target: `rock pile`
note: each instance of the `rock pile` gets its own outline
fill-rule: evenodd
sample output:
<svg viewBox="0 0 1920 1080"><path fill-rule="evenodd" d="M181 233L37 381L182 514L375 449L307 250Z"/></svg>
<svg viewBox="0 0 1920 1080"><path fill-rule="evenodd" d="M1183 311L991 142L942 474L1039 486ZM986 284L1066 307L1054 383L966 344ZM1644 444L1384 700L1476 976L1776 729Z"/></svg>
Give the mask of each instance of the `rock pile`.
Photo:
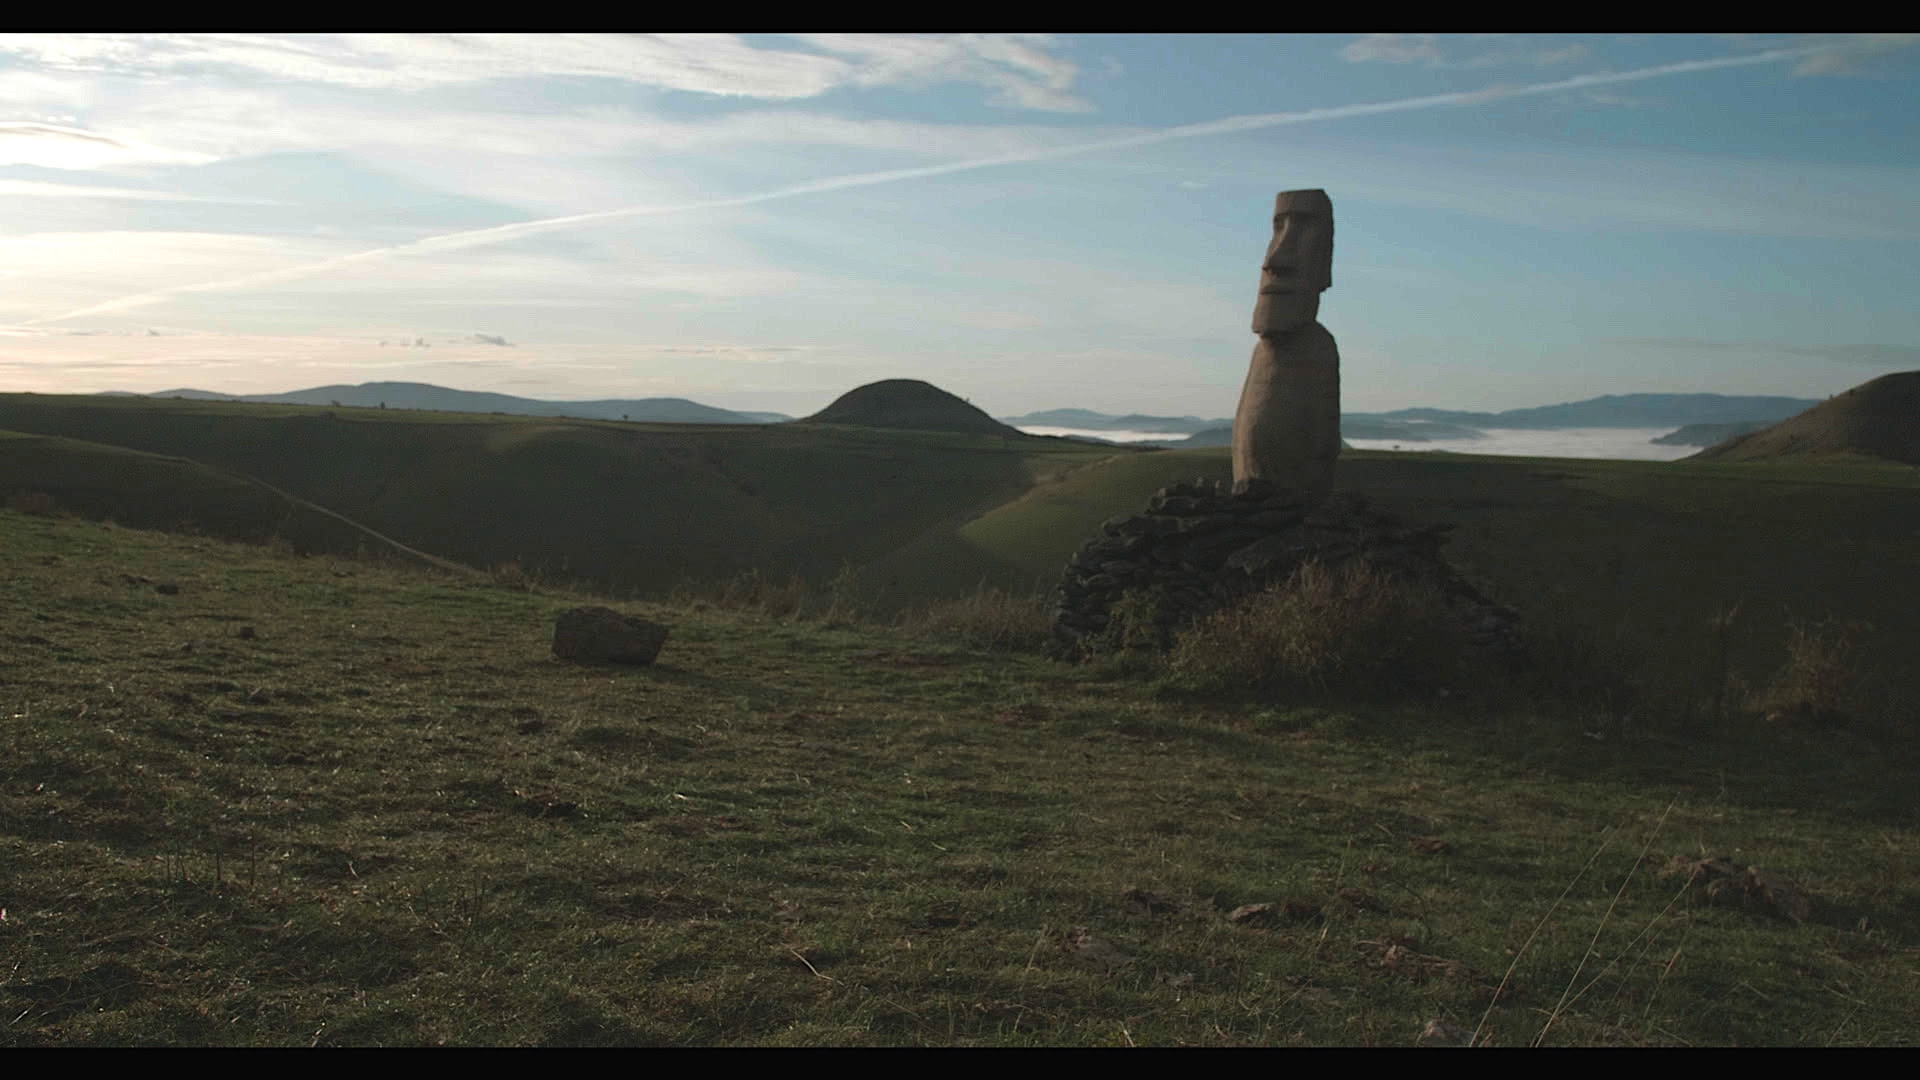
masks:
<svg viewBox="0 0 1920 1080"><path fill-rule="evenodd" d="M625 615L604 607L583 607L564 611L557 617L552 647L554 654L561 659L579 663L619 663L641 665L650 664L657 656L669 634L668 626Z"/></svg>
<svg viewBox="0 0 1920 1080"><path fill-rule="evenodd" d="M1115 616L1113 606L1131 592L1151 598L1152 643L1164 648L1179 629L1291 577L1311 559L1330 569L1359 560L1399 580L1431 586L1442 596L1469 645L1509 655L1519 654L1518 614L1487 599L1455 572L1439 553L1451 525L1412 525L1372 507L1359 495L1341 494L1309 507L1296 494L1256 481L1237 494L1217 482L1200 480L1168 486L1153 494L1146 513L1113 519L1070 560L1058 591L1059 604L1053 627L1055 655L1070 658L1099 650Z"/></svg>

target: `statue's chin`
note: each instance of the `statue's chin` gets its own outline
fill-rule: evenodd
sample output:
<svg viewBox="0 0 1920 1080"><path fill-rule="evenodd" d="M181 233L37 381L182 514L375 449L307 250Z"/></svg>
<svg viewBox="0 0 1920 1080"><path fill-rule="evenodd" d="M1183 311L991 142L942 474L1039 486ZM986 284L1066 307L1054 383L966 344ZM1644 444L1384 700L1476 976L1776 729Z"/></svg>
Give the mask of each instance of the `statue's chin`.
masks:
<svg viewBox="0 0 1920 1080"><path fill-rule="evenodd" d="M1318 292L1299 292L1295 293L1263 293L1259 295L1252 320L1252 332L1262 335L1285 333L1312 323L1317 318L1319 299Z"/></svg>

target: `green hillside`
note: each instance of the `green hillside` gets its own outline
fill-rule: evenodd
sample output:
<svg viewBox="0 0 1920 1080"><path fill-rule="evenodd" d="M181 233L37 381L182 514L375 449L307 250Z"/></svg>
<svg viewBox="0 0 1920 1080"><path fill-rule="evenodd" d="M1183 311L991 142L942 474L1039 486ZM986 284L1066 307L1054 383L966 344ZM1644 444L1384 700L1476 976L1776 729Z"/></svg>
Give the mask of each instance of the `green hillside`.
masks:
<svg viewBox="0 0 1920 1080"><path fill-rule="evenodd" d="M830 577L1013 498L1038 477L1113 452L1057 439L877 429L835 425L646 425L453 414L101 397L0 395L0 429L35 432L185 458L281 488L413 547L483 568L511 561L550 580L579 580L613 593L657 593L686 581L722 579L751 570L773 576Z"/></svg>
<svg viewBox="0 0 1920 1080"><path fill-rule="evenodd" d="M182 531L254 543L278 542L297 552L374 555L414 560L449 567L453 564L403 546L350 520L251 479L230 474L193 461L73 439L0 431L0 493L18 508L111 520L127 526Z"/></svg>

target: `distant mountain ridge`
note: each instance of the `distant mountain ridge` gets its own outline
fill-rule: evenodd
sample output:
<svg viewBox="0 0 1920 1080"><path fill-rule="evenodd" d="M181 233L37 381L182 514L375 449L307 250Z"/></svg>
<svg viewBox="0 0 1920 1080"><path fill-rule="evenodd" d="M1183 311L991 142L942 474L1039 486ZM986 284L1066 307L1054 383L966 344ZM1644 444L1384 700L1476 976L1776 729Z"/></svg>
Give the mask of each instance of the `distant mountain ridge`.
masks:
<svg viewBox="0 0 1920 1080"><path fill-rule="evenodd" d="M758 424L792 420L784 414L727 410L679 398L609 399L586 401L548 401L495 393L456 390L428 384L405 382L374 382L355 385L332 385L275 394L234 395L186 388L143 394L112 393L116 396L135 396L327 406L380 407L423 410L649 422L720 424Z"/></svg>
<svg viewBox="0 0 1920 1080"><path fill-rule="evenodd" d="M1609 395L1563 404L1506 410L1494 413L1424 408L1410 408L1381 413L1347 415L1392 420L1418 420L1457 424L1475 428L1538 429L1581 427L1678 427L1695 424L1782 420L1818 404L1820 400L1775 396L1735 396L1706 393Z"/></svg>

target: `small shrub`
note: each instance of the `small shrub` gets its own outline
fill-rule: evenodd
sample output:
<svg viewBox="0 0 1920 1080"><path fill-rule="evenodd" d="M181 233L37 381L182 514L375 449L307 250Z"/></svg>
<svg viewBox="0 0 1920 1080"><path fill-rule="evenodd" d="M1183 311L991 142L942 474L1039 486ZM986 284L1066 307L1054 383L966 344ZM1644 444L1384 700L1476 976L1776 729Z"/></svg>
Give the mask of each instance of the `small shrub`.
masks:
<svg viewBox="0 0 1920 1080"><path fill-rule="evenodd" d="M718 609L755 612L775 618L797 615L803 608L808 591L807 583L796 574L783 583L776 583L763 576L757 567L738 574L732 580L704 589L702 598Z"/></svg>
<svg viewBox="0 0 1920 1080"><path fill-rule="evenodd" d="M831 627L866 621L872 616L872 602L864 580L849 562L826 585L827 600L825 607L813 615L817 620Z"/></svg>
<svg viewBox="0 0 1920 1080"><path fill-rule="evenodd" d="M1831 722L1844 717L1846 704L1857 679L1854 657L1860 638L1872 628L1867 624L1826 619L1815 622L1797 618L1788 621L1787 661L1755 702L1760 712L1793 715Z"/></svg>
<svg viewBox="0 0 1920 1080"><path fill-rule="evenodd" d="M1163 598L1157 591L1130 588L1111 604L1108 613L1108 624L1097 640L1099 651L1126 652L1141 650L1163 651L1172 646L1171 636L1163 622Z"/></svg>
<svg viewBox="0 0 1920 1080"><path fill-rule="evenodd" d="M972 647L992 650L1021 651L1041 648L1049 639L1051 630L1051 609L1046 595L1018 596L1003 590L982 585L974 593L951 600L933 603L907 619L908 628L920 633L956 639Z"/></svg>
<svg viewBox="0 0 1920 1080"><path fill-rule="evenodd" d="M537 586L537 576L528 572L515 560L493 566L489 572L491 578L495 584L505 588L530 592Z"/></svg>
<svg viewBox="0 0 1920 1080"><path fill-rule="evenodd" d="M1440 598L1427 589L1399 581L1362 562L1331 569L1309 561L1286 584L1261 592L1239 607L1215 614L1179 636L1167 662L1174 685L1197 690L1263 690L1289 686L1367 692L1406 689L1451 675L1459 658L1459 640Z"/></svg>

